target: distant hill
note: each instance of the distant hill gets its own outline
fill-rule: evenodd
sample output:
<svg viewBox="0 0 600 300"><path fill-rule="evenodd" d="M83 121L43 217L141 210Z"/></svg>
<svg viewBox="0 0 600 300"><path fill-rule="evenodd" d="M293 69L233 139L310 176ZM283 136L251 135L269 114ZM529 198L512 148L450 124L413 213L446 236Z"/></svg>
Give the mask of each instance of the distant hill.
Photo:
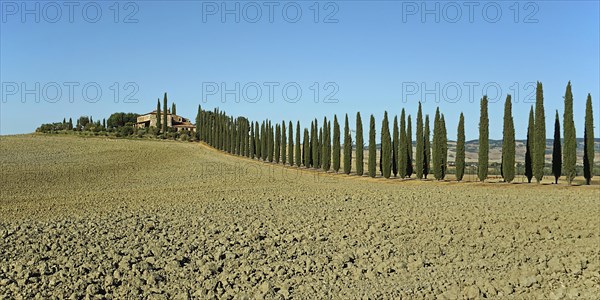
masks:
<svg viewBox="0 0 600 300"><path fill-rule="evenodd" d="M466 142L465 148L466 152L467 162L476 162L478 155L478 147L479 145L478 140L471 140ZM490 162L500 162L501 158L502 140L490 140L490 157ZM526 147L526 140L516 140L516 162L524 162ZM577 138L577 164L582 164L584 142L583 138ZM553 144L555 140L551 139L546 139L546 161L551 162ZM594 140L595 154L595 162L600 164L600 137ZM455 155L456 141L449 141L449 160L453 160Z"/></svg>
<svg viewBox="0 0 600 300"><path fill-rule="evenodd" d="M490 163L496 162L501 163L501 158L502 140L490 140L489 155ZM465 143L466 161L469 162L477 162L478 154L478 147L479 145L478 140L470 140ZM526 148L526 140L516 140L516 162L524 163L524 160ZM584 142L583 138L577 138L577 164L581 166L583 159L583 152ZM456 153L456 141L449 140L448 143L448 157L449 161L453 161ZM553 139L546 139L546 161L550 164L552 157ZM595 151L595 165L600 165L600 138L596 138L594 143ZM368 144L365 144L365 151L368 151ZM381 145L377 143L377 149L379 150ZM417 143L413 142L413 147L415 147Z"/></svg>

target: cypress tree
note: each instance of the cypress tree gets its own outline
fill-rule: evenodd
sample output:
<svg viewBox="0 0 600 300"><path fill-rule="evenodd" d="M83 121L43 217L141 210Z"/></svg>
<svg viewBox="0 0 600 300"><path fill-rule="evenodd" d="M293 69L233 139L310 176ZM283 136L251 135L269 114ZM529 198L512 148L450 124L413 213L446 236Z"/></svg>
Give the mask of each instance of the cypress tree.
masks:
<svg viewBox="0 0 600 300"><path fill-rule="evenodd" d="M397 116L394 116L392 136L392 172L394 177L396 177L398 173L398 161L399 135L398 120Z"/></svg>
<svg viewBox="0 0 600 300"><path fill-rule="evenodd" d="M176 105L173 101L171 109L171 113L174 115L176 115Z"/></svg>
<svg viewBox="0 0 600 300"><path fill-rule="evenodd" d="M442 169L441 167L442 163L441 154L442 150L441 145L441 127L439 107L436 110L434 121L433 143L432 146L433 150L432 155L432 166L433 172L435 179L440 180L442 179Z"/></svg>
<svg viewBox="0 0 600 300"><path fill-rule="evenodd" d="M328 171L327 164L328 164L327 159L327 150L328 136L327 119L328 118L324 117L323 124L323 133L322 131L323 136L323 140L321 144L321 153L320 158L321 156L321 166L324 171Z"/></svg>
<svg viewBox="0 0 600 300"><path fill-rule="evenodd" d="M260 133L261 139L261 158L263 161L267 161L268 157L269 150L268 149L268 137L266 127L266 123L264 120L261 124L261 135Z"/></svg>
<svg viewBox="0 0 600 300"><path fill-rule="evenodd" d="M464 117L462 111L459 118L459 122L457 132L457 137L456 156L455 160L456 174L456 180L460 182L463 178L465 169L465 141L466 143L464 124Z"/></svg>
<svg viewBox="0 0 600 300"><path fill-rule="evenodd" d="M576 175L576 150L577 146L576 137L576 133L573 114L573 96L571 90L571 84L569 80L564 97L564 113L563 117L564 143L563 147L564 147L562 162L563 162L563 168L568 184L571 184Z"/></svg>
<svg viewBox="0 0 600 300"><path fill-rule="evenodd" d="M320 149L318 146L318 130L319 132L318 125L316 118L314 121L311 144L311 149L312 157L311 164L314 168L318 168L318 152Z"/></svg>
<svg viewBox="0 0 600 300"><path fill-rule="evenodd" d="M254 126L254 122L252 122L250 128L250 158L254 159L255 157L256 150L255 147L255 135Z"/></svg>
<svg viewBox="0 0 600 300"><path fill-rule="evenodd" d="M350 132L348 116L346 113L345 118L344 140L344 169L343 169L345 174L350 174L351 170L352 152L352 140Z"/></svg>
<svg viewBox="0 0 600 300"><path fill-rule="evenodd" d="M511 182L514 180L515 172L515 133L513 119L512 114L512 110L511 95L507 95L504 112L503 142L502 147L502 162L501 166L502 170L502 175L505 182Z"/></svg>
<svg viewBox="0 0 600 300"><path fill-rule="evenodd" d="M279 125L280 124L276 124L275 134L274 151L274 162L278 164L280 160L280 156L281 146L280 142L281 140L281 129Z"/></svg>
<svg viewBox="0 0 600 300"><path fill-rule="evenodd" d="M322 165L323 169L325 172L329 171L329 170L331 166L331 137L330 122L326 120L326 118L325 117L323 126L324 134L323 153L322 158L323 162Z"/></svg>
<svg viewBox="0 0 600 300"><path fill-rule="evenodd" d="M263 149L263 161L267 161L269 160L269 156L272 155L272 149L269 148L270 141L268 121L267 119L263 124L264 124L263 135L264 136L263 141L262 147Z"/></svg>
<svg viewBox="0 0 600 300"><path fill-rule="evenodd" d="M340 167L340 157L341 153L340 136L340 130L338 121L336 115L334 115L333 139L333 169L336 173L339 171Z"/></svg>
<svg viewBox="0 0 600 300"><path fill-rule="evenodd" d="M584 155L583 159L584 175L587 185L590 185L594 174L593 172L594 162L594 135L593 118L592 101L591 94L588 93L586 104L585 122L584 133Z"/></svg>
<svg viewBox="0 0 600 300"><path fill-rule="evenodd" d="M407 143L406 147L407 151L407 158L406 162L407 166L406 175L409 179L412 176L413 172L413 166L412 161L413 153L412 132L412 126L411 117L412 116L408 115L407 122L406 143Z"/></svg>
<svg viewBox="0 0 600 300"><path fill-rule="evenodd" d="M67 124L69 130L72 130L73 129L73 125L72 118L70 117L68 122L68 126ZM105 129L106 129L106 125L104 124Z"/></svg>
<svg viewBox="0 0 600 300"><path fill-rule="evenodd" d="M274 154L275 150L274 143L275 139L274 138L274 130L270 120L269 122L268 120L267 130L268 136L268 160L269 162L273 162L274 158Z"/></svg>
<svg viewBox="0 0 600 300"><path fill-rule="evenodd" d="M286 130L286 126L285 121L282 121L281 128L281 135L282 133L280 144L281 142L281 154L282 164L285 165L287 160L287 143Z"/></svg>
<svg viewBox="0 0 600 300"><path fill-rule="evenodd" d="M247 143L247 132L245 129L245 120L244 118L240 118L238 122L238 138L240 146L239 145L240 151L239 155L243 156L247 156L246 152L247 146L246 141Z"/></svg>
<svg viewBox="0 0 600 300"><path fill-rule="evenodd" d="M424 128L423 142L424 146L423 167L423 175L426 180L430 171L431 153L430 136L429 115L426 115L425 119Z"/></svg>
<svg viewBox="0 0 600 300"><path fill-rule="evenodd" d="M255 150L257 158L258 159L260 160L262 157L262 152L261 145L262 145L260 133L259 126L258 122L254 122L255 128L255 133L254 131L255 137Z"/></svg>
<svg viewBox="0 0 600 300"><path fill-rule="evenodd" d="M406 177L407 165L407 146L406 139L407 141L406 130L405 111L406 110L402 109L400 119L399 145L398 154L399 152L398 159L398 164L397 162L398 167L399 177L404 178Z"/></svg>
<svg viewBox="0 0 600 300"><path fill-rule="evenodd" d="M423 158L424 154L423 131L423 122L422 113L421 102L419 102L416 123L416 137L415 160L415 171L417 179L423 179Z"/></svg>
<svg viewBox="0 0 600 300"><path fill-rule="evenodd" d="M199 104L196 118L196 135L197 139L202 140L200 132L201 132L202 114L201 106Z"/></svg>
<svg viewBox="0 0 600 300"><path fill-rule="evenodd" d="M241 151L241 130L240 126L242 121L238 118L234 120L232 129L233 129L234 143L233 147L235 147L233 151L235 155L240 155Z"/></svg>
<svg viewBox="0 0 600 300"><path fill-rule="evenodd" d="M296 166L299 167L301 166L302 159L301 148L302 143L301 145L300 134L301 136L300 129L300 123L298 120L296 126L296 131L295 158Z"/></svg>
<svg viewBox="0 0 600 300"><path fill-rule="evenodd" d="M363 160L364 153L363 146L364 148L362 122L360 112L357 112L356 119L356 162L355 160L356 168L356 172L358 176L362 176L364 172L363 167L364 169Z"/></svg>
<svg viewBox="0 0 600 300"><path fill-rule="evenodd" d="M289 129L288 138L288 159L290 166L293 166L294 162L294 154L293 131L293 125L291 121L289 121L288 125Z"/></svg>
<svg viewBox="0 0 600 300"><path fill-rule="evenodd" d="M441 147L441 164L442 180L444 179L447 172L447 157L448 152L447 133L444 114L441 114L440 122L441 130L441 137L440 141Z"/></svg>
<svg viewBox="0 0 600 300"><path fill-rule="evenodd" d="M478 167L478 179L482 182L487 178L488 172L489 146L489 130L488 107L488 103L487 96L483 96L481 100L480 107L479 137L479 144Z"/></svg>
<svg viewBox="0 0 600 300"><path fill-rule="evenodd" d="M319 160L319 152L321 151L321 147L319 147L319 139L322 137L319 137L319 123L315 117L315 136L314 140L312 144L313 167L315 168L319 168L320 167Z"/></svg>
<svg viewBox="0 0 600 300"><path fill-rule="evenodd" d="M231 116L228 121L228 134L229 132L228 139L228 152L232 154L235 154L235 125L233 120L231 120Z"/></svg>
<svg viewBox="0 0 600 300"><path fill-rule="evenodd" d="M261 141L261 158L263 161L267 161L269 152L268 147L268 137L266 125L266 121L262 121L261 124L261 131L260 135Z"/></svg>
<svg viewBox="0 0 600 300"><path fill-rule="evenodd" d="M382 173L384 178L389 178L391 174L391 165L392 151L391 138L389 129L389 125L387 111L384 111L384 117L382 122L381 143L381 150L382 156L381 154Z"/></svg>
<svg viewBox="0 0 600 300"><path fill-rule="evenodd" d="M373 115L371 115L370 120L369 144L369 159L368 163L369 171L369 176L374 178L376 175L376 143L375 134L376 136L375 129L375 120Z"/></svg>
<svg viewBox="0 0 600 300"><path fill-rule="evenodd" d="M242 156L246 156L245 151L245 146L244 141L248 139L245 139L244 128L244 119L241 117L238 118L237 134L238 146L239 150L238 155Z"/></svg>
<svg viewBox="0 0 600 300"><path fill-rule="evenodd" d="M315 123L316 122L312 121L310 123L310 127L308 145L308 165L314 167L313 161L314 153L313 151L315 150L313 146L315 143L315 131L316 133L315 127Z"/></svg>
<svg viewBox="0 0 600 300"><path fill-rule="evenodd" d="M168 120L167 115L168 115L167 102L167 94L165 91L164 95L163 104L164 111L163 116L163 124L162 122L163 129L163 133L166 133L167 131Z"/></svg>
<svg viewBox="0 0 600 300"><path fill-rule="evenodd" d="M534 118L533 105L530 110L528 125L527 138L526 144L525 163L525 176L530 184L533 177L533 166L534 144Z"/></svg>
<svg viewBox="0 0 600 300"><path fill-rule="evenodd" d="M267 157L267 146L266 144L267 136L265 133L265 121L262 121L260 124L260 160L265 161Z"/></svg>
<svg viewBox="0 0 600 300"><path fill-rule="evenodd" d="M552 172L555 178L555 184L557 184L559 179L561 175L562 161L561 145L560 136L560 127L558 109L556 112L554 128L553 152L552 155Z"/></svg>
<svg viewBox="0 0 600 300"><path fill-rule="evenodd" d="M158 99L157 104L157 110L156 108L157 116L156 127L158 132L160 133L162 131L161 108L160 103L160 99Z"/></svg>
<svg viewBox="0 0 600 300"><path fill-rule="evenodd" d="M322 146L324 142L323 129L323 127L320 127L319 130L319 137L317 145L317 166L316 164L315 168L321 168L323 163L322 160Z"/></svg>
<svg viewBox="0 0 600 300"><path fill-rule="evenodd" d="M535 121L534 125L535 131L534 135L535 137L535 142L533 160L533 172L537 183L540 183L542 179L544 174L545 156L546 140L545 117L544 107L543 100L543 88L541 82L537 82L536 95Z"/></svg>
<svg viewBox="0 0 600 300"><path fill-rule="evenodd" d="M307 168L311 167L310 166L310 141L309 132L307 128L305 128L304 131L303 156L304 162L304 166Z"/></svg>

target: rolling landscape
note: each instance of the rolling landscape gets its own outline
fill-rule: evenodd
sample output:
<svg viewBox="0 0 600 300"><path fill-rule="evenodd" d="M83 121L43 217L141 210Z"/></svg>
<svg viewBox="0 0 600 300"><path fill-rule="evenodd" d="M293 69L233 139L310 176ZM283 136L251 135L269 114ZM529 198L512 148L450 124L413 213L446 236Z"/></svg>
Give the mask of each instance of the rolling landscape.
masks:
<svg viewBox="0 0 600 300"><path fill-rule="evenodd" d="M380 183L372 179L307 171L227 155L204 144L154 140L133 140L61 136L28 135L0 138L2 199L0 207L1 266L0 293L6 297L62 299L98 295L104 298L198 299L221 298L423 298L427 297L444 298L593 298L599 290L598 186L519 185L418 181ZM542 202L536 197L540 192L547 195ZM160 164L144 163L160 159Z"/></svg>

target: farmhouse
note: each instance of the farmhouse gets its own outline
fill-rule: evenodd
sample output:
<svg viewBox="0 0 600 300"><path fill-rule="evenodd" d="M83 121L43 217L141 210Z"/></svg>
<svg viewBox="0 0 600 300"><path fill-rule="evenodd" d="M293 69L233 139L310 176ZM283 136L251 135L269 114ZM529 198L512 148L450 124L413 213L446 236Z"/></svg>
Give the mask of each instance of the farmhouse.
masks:
<svg viewBox="0 0 600 300"><path fill-rule="evenodd" d="M183 131L185 130L195 132L196 128L194 124L191 123L189 119L171 113L169 109L167 109L167 128L173 128L177 131ZM134 127L141 128L156 127L157 123L157 113L155 109L154 111L141 115L137 117L137 121ZM161 122L165 121L164 120L163 111L161 114Z"/></svg>

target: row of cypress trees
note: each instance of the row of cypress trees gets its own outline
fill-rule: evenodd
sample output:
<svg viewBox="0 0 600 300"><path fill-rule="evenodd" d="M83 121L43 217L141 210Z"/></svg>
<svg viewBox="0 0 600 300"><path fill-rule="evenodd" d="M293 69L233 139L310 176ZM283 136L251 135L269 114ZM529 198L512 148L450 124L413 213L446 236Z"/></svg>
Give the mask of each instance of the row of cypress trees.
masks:
<svg viewBox="0 0 600 300"><path fill-rule="evenodd" d="M336 114L333 119L333 128L325 116L321 127L316 119L311 122L310 128L301 129L300 122L296 121L295 132L292 121L273 124L270 120L251 122L243 117L234 118L217 109L206 111L199 106L196 124L198 138L213 147L234 154L271 162L335 172L351 173L353 162L357 176L365 175L364 156L363 125L360 113L356 113L355 154L353 158L353 142L347 114L345 115L343 137ZM429 114L424 119L420 102L417 110L415 146L413 148L412 119L402 108L399 121L394 115L392 130L386 110L382 119L380 136L379 174L385 178L395 177L410 178L414 173L418 179L426 179L430 173L438 180L443 180L447 174L448 162L448 141L444 114L437 107L433 122L433 134L431 138ZM575 175L576 153L575 128L573 118L573 100L570 81L565 94L564 129L564 144L561 148L559 116L556 111L554 147L552 153L552 170L556 183L563 174L570 185ZM542 181L545 162L546 142L542 84L538 81L537 86L535 110L531 107L527 136L524 174L530 183L533 177L538 182ZM505 182L512 182L515 177L515 130L512 115L512 96L507 95L504 108L504 114L501 173ZM489 137L488 98L484 96L480 102L478 177L482 182L488 177ZM591 182L594 154L593 120L591 97L588 93L584 135L584 174L587 184ZM458 125L455 162L456 180L460 181L464 178L466 164L465 153L465 133L464 116L461 112ZM369 129L367 175L371 177L377 177L377 153L375 116L370 115Z"/></svg>

